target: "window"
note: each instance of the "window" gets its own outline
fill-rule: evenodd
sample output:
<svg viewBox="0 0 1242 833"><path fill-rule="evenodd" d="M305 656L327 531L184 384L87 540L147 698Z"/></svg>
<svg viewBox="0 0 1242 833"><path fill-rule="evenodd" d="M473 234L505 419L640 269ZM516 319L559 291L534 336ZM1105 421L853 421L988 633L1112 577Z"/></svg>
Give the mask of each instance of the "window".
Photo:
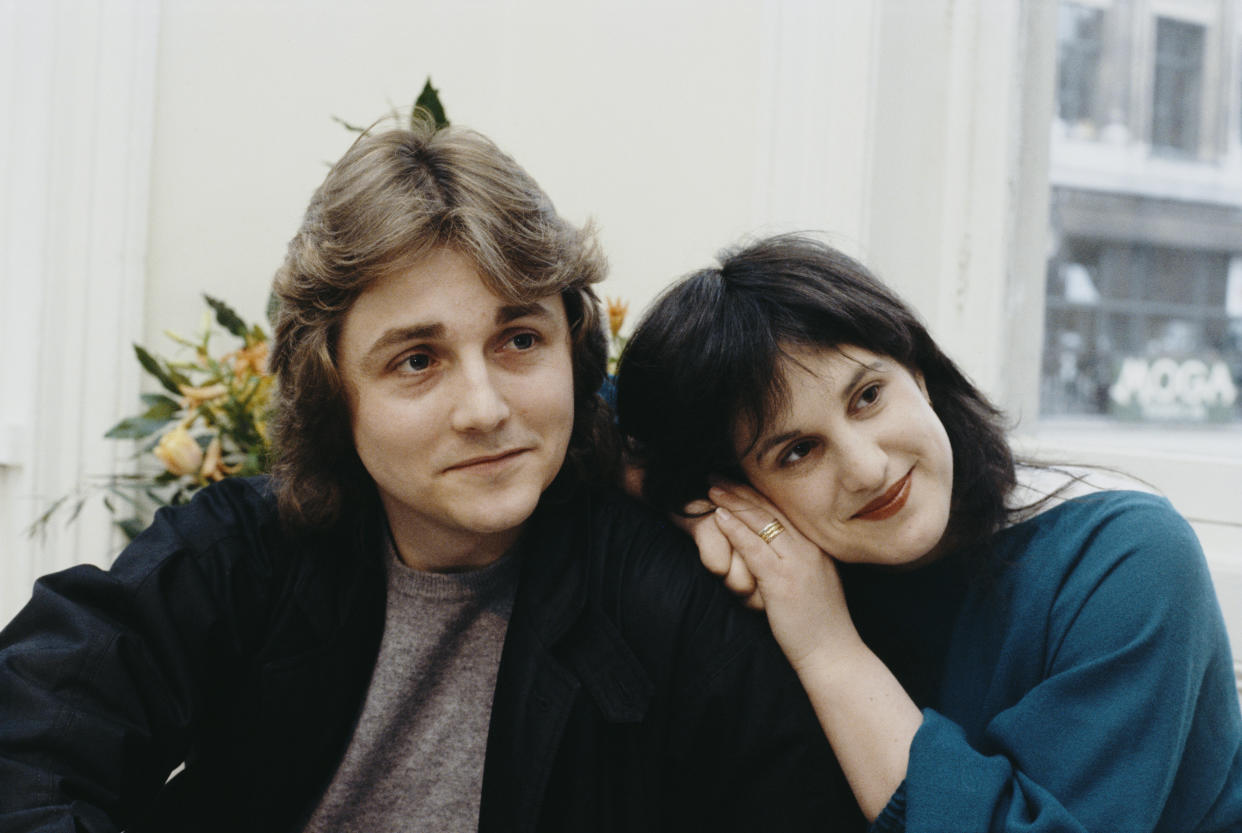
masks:
<svg viewBox="0 0 1242 833"><path fill-rule="evenodd" d="M1242 429L1242 169L1229 168L1223 160L1242 156L1234 135L1230 154L1198 155L1199 136L1213 134L1213 124L1201 124L1207 75L1218 75L1242 61L1242 52L1214 57L1215 64L1205 67L1206 26L1158 16L1141 19L1146 3L1116 0L1095 8L1067 0L1059 5L1057 110L1065 120L1091 113L1090 95L1100 102L1134 98L1152 101L1151 145L1139 140L1140 131L1119 131L1110 141L1086 146L1053 138L1049 172L1051 249L1047 261L1044 329L1039 391L1040 416L1067 424L1066 418L1157 429L1170 444L1197 445L1205 431ZM1209 111L1228 114L1227 87L1220 85ZM1242 49L1242 41L1233 36L1220 40ZM1150 74L1132 71L1135 66L1151 67ZM1073 77L1090 77L1091 84L1073 82ZM1101 42L1104 28L1117 36Z"/></svg>
<svg viewBox="0 0 1242 833"><path fill-rule="evenodd" d="M1090 415L1130 421L1173 423L1226 423L1242 419L1242 318L1231 317L1227 296L1238 291L1242 260L1225 252L1196 250L1068 237L1049 265L1040 410L1049 415Z"/></svg>
<svg viewBox="0 0 1242 833"><path fill-rule="evenodd" d="M1152 144L1154 149L1183 154L1194 154L1198 143L1204 35L1203 26L1164 18L1156 18L1156 43L1152 103Z"/></svg>
<svg viewBox="0 0 1242 833"><path fill-rule="evenodd" d="M1057 111L1060 119L1070 125L1095 123L1097 79L1099 68L1102 20L1102 10L1064 2L1059 8L1058 41Z"/></svg>

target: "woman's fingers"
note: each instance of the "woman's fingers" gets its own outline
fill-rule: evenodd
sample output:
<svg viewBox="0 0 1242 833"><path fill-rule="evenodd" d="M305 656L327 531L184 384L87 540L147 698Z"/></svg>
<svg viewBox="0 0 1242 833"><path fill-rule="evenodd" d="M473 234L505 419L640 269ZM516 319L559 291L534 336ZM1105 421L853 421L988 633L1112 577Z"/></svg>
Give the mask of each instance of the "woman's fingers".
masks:
<svg viewBox="0 0 1242 833"><path fill-rule="evenodd" d="M754 592L743 600L744 605L751 610L760 611L765 611L765 605L761 590L758 587Z"/></svg>
<svg viewBox="0 0 1242 833"><path fill-rule="evenodd" d="M750 525L724 506L720 506L714 516L717 527L726 539L734 555L734 560L742 565L752 580L757 580L757 584L771 569L771 561L779 560L779 556L761 539Z"/></svg>
<svg viewBox="0 0 1242 833"><path fill-rule="evenodd" d="M766 498L748 487L734 485L727 490L719 487L713 487L710 492L711 499L719 506L728 510L741 521L744 526L757 537L775 521L778 525L774 534L769 533L762 543L771 543L788 529L789 525L782 515Z"/></svg>
<svg viewBox="0 0 1242 833"><path fill-rule="evenodd" d="M706 501L695 501L685 507L683 515L671 515L673 523L691 536L696 544L702 564L713 574L723 579L727 589L741 598L747 608L763 610L762 598L757 592L757 583L741 557L734 550L733 546L714 520L714 505Z"/></svg>
<svg viewBox="0 0 1242 833"><path fill-rule="evenodd" d="M733 548L729 541L714 522L710 515L696 522L691 534L699 550L701 563L716 576L723 578L729 574L733 559Z"/></svg>
<svg viewBox="0 0 1242 833"><path fill-rule="evenodd" d="M747 598L757 590L757 583L744 558L737 554L731 552L731 562L725 578L725 584L728 589L737 595Z"/></svg>

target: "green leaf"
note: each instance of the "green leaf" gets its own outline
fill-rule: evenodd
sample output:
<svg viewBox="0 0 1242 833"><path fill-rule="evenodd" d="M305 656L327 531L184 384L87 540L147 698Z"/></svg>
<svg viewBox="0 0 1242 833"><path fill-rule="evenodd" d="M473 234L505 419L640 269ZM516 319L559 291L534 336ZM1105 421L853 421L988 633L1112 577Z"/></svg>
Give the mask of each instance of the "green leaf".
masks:
<svg viewBox="0 0 1242 833"><path fill-rule="evenodd" d="M146 525L143 521L136 517L116 521L116 525L122 530L128 541L132 541L145 529Z"/></svg>
<svg viewBox="0 0 1242 833"><path fill-rule="evenodd" d="M182 409L179 402L161 394L144 394L141 398L149 407L142 417L148 420L160 420L167 421L171 419Z"/></svg>
<svg viewBox="0 0 1242 833"><path fill-rule="evenodd" d="M148 437L158 432L167 425L171 420L163 418L150 418L144 416L123 419L106 432L105 438L114 439L140 439Z"/></svg>
<svg viewBox="0 0 1242 833"><path fill-rule="evenodd" d="M141 401L149 407L152 407L162 402L170 402L178 406L177 401L170 398L163 394L157 393L145 393L140 395Z"/></svg>
<svg viewBox="0 0 1242 833"><path fill-rule="evenodd" d="M248 327L238 314L224 302L207 295L203 295L207 303L215 312L217 322L233 335L244 339L248 331Z"/></svg>
<svg viewBox="0 0 1242 833"><path fill-rule="evenodd" d="M175 376L179 376L180 374L171 373L154 357L140 345L134 344L134 349L140 364L147 372L156 378L165 389L174 394L180 395L180 390Z"/></svg>
<svg viewBox="0 0 1242 833"><path fill-rule="evenodd" d="M331 114L330 118L340 124L348 130L352 132L359 133L365 132L366 128L364 127L352 124L337 116Z"/></svg>
<svg viewBox="0 0 1242 833"><path fill-rule="evenodd" d="M269 295L265 311L266 318L270 326L274 329L278 312L280 307L280 299L274 290ZM256 324L256 331L261 332Z"/></svg>
<svg viewBox="0 0 1242 833"><path fill-rule="evenodd" d="M66 494L53 502L26 530L27 536L32 539L37 535L44 535L48 524L52 516L69 500L71 496Z"/></svg>
<svg viewBox="0 0 1242 833"><path fill-rule="evenodd" d="M415 103L415 112L412 116L412 121L417 115L417 110L421 108L433 118L437 129L445 128L450 124L438 95L438 90L432 86L430 75L428 76L424 86Z"/></svg>
<svg viewBox="0 0 1242 833"><path fill-rule="evenodd" d="M65 522L66 527L74 522L81 512L86 502L86 498L82 497L77 500L71 512L69 517Z"/></svg>

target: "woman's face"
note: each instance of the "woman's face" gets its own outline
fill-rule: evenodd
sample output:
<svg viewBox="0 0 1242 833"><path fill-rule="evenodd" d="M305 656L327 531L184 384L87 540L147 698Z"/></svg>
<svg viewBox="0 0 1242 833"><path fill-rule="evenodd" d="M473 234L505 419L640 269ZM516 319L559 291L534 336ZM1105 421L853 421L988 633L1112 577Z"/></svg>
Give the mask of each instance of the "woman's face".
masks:
<svg viewBox="0 0 1242 833"><path fill-rule="evenodd" d="M806 537L839 561L908 567L935 558L948 525L953 481L952 451L945 429L930 405L921 375L914 375L892 358L847 345L832 349L795 348L781 364L788 393L788 407L776 416L752 445L753 430L747 425L736 426L733 440L750 483L772 501Z"/></svg>

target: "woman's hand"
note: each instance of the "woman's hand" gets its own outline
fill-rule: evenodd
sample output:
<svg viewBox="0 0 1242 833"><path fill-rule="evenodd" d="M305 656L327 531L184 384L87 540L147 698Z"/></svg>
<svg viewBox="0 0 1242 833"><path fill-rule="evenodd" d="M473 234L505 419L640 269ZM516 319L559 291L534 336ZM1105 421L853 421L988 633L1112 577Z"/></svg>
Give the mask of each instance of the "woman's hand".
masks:
<svg viewBox="0 0 1242 833"><path fill-rule="evenodd" d="M698 549L701 561L705 568L723 580L726 587L741 599L746 607L761 611L764 607L763 599L756 582L745 561L734 549L732 544L715 520L715 506L707 501L694 501L684 508L685 515L670 515L672 522L692 537Z"/></svg>
<svg viewBox="0 0 1242 833"><path fill-rule="evenodd" d="M837 569L831 558L801 534L768 499L749 487L732 484L713 487L708 495L718 508L711 517L715 531L700 528L693 533L705 565L717 575L724 575L731 590L741 595L747 581L754 583L748 599L758 596L775 636L796 671L810 663L830 662L837 656L862 646L849 615ZM775 520L784 528L765 542L758 533Z"/></svg>
<svg viewBox="0 0 1242 833"><path fill-rule="evenodd" d="M710 489L709 497L718 507L712 518L729 545L732 559L741 560L755 581L773 633L803 685L866 818L873 822L906 775L910 744L921 723L922 714L886 666L862 643L849 615L835 562L805 537L764 497L748 487L732 485ZM775 520L785 528L763 539L759 533Z"/></svg>

